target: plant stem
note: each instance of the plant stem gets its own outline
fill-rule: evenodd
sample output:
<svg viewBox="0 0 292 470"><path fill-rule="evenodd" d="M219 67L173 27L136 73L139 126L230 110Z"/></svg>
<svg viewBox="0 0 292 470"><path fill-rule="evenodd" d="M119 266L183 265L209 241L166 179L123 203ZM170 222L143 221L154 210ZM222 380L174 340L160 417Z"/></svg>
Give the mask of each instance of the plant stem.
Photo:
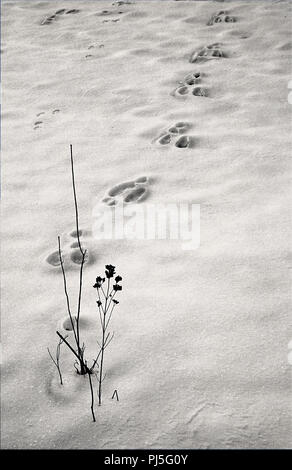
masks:
<svg viewBox="0 0 292 470"><path fill-rule="evenodd" d="M111 311L106 324L105 329L106 330L109 324L113 311L115 307L115 303L112 307Z"/></svg>
<svg viewBox="0 0 292 470"><path fill-rule="evenodd" d="M94 361L92 365L90 370L93 371L94 368L98 360L101 353L101 350L100 350L97 355L97 356Z"/></svg>
<svg viewBox="0 0 292 470"><path fill-rule="evenodd" d="M92 374L88 373L89 382L90 386L91 396L91 409L93 420L93 422L96 422L94 411L94 396L92 384L91 375Z"/></svg>
<svg viewBox="0 0 292 470"><path fill-rule="evenodd" d="M83 361L83 352L80 346L80 323L81 301L82 291L83 269L85 261L86 251L87 250L83 251L80 240L79 223L79 216L77 198L76 192L75 177L74 169L73 150L72 144L70 144L70 151L71 171L73 192L75 212L76 231L79 249L81 254L81 261L79 277L79 287L78 300L76 322L76 328L77 344L78 354L82 360L80 363L80 372L83 376L86 372L83 366L84 362Z"/></svg>
<svg viewBox="0 0 292 470"><path fill-rule="evenodd" d="M81 252L82 254L83 252L80 241L79 228L79 221L78 208L76 192L75 179L74 169L73 152L73 148L71 143L70 146L70 150L71 168L72 182L74 201L76 226L78 245Z"/></svg>
<svg viewBox="0 0 292 470"><path fill-rule="evenodd" d="M59 360L56 356L56 362L54 359L48 347L47 349L51 359L55 365L57 369L59 375L60 381L60 385L63 385L62 376L59 363Z"/></svg>
<svg viewBox="0 0 292 470"><path fill-rule="evenodd" d="M83 270L84 265L86 250L82 255L82 260L80 269L79 282L79 287L78 304L78 308L76 320L76 324L77 336L79 352L80 355L83 359L83 352L80 347L80 338L79 321L80 317L81 301L82 290ZM81 374L85 373L85 372L82 368L81 364L80 362L81 370Z"/></svg>
<svg viewBox="0 0 292 470"><path fill-rule="evenodd" d="M101 405L102 389L102 376L103 370L104 352L104 343L105 331L104 326L103 324L102 331L102 336L101 355L100 365L99 376L99 387L98 394L99 402L99 406ZM104 320L105 322L105 319Z"/></svg>
<svg viewBox="0 0 292 470"><path fill-rule="evenodd" d="M77 347L78 349L78 341L76 333L73 319L71 311L69 297L67 289L66 273L65 272L62 256L61 249L60 236L58 236L58 244L59 256L63 277L64 291L65 293L67 306L68 314L70 319L73 332Z"/></svg>
<svg viewBox="0 0 292 470"><path fill-rule="evenodd" d="M102 327L102 334L101 355L100 363L99 378L99 387L98 392L99 406L101 405L102 399L102 381L103 365L104 359L105 331L105 319L107 310L107 306L109 291L110 283L110 279L108 279L107 284L107 291L105 300L105 304L103 317L103 321L101 325Z"/></svg>
<svg viewBox="0 0 292 470"><path fill-rule="evenodd" d="M82 370L84 370L84 374L83 375L90 372L89 368L87 367L83 360L83 356L82 358L72 347L61 334L57 331L56 330L57 335L61 338L72 352L77 358L82 367Z"/></svg>

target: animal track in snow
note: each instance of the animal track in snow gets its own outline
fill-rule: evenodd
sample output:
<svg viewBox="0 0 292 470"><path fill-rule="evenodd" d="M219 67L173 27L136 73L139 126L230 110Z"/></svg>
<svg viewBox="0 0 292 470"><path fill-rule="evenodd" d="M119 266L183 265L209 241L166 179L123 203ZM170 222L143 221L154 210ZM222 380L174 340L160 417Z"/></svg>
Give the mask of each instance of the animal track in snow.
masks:
<svg viewBox="0 0 292 470"><path fill-rule="evenodd" d="M73 331L73 327L76 328L77 323L77 319L75 315L73 316L72 317L72 322L69 316L64 317L60 320L59 321L57 325L57 330L62 329L68 332L69 332ZM90 321L83 317L79 319L79 325L81 328L85 328L89 326L90 325Z"/></svg>
<svg viewBox="0 0 292 470"><path fill-rule="evenodd" d="M190 147L190 137L185 135L183 136L182 136L176 141L175 146L179 148L186 148Z"/></svg>
<svg viewBox="0 0 292 470"><path fill-rule="evenodd" d="M147 183L148 179L146 176L144 176L136 178L135 182L136 184L143 183Z"/></svg>
<svg viewBox="0 0 292 470"><path fill-rule="evenodd" d="M190 74L185 78L184 82L188 85L194 85L200 83L201 79L201 73L199 72L195 72Z"/></svg>
<svg viewBox="0 0 292 470"><path fill-rule="evenodd" d="M165 135L160 136L158 140L159 144L164 145L168 145L171 141L171 135L169 134L165 134Z"/></svg>
<svg viewBox="0 0 292 470"><path fill-rule="evenodd" d="M69 242L62 244L61 250L63 262L66 270L66 266L73 267L76 265L80 265L82 261L82 256L80 251L78 242L77 237L77 232L78 231L74 230L69 233ZM59 251L54 251L46 257L46 262L50 265L55 268L60 268L61 265L59 255ZM91 264L94 260L94 259L91 253L85 245L83 241L84 240L80 240L81 246L83 251L87 250L86 251L85 258L85 264ZM79 237L82 238L87 235L87 231L79 229ZM68 235L66 238L68 239Z"/></svg>
<svg viewBox="0 0 292 470"><path fill-rule="evenodd" d="M99 49L104 48L104 44L98 44L100 45L92 44L87 47L87 50L89 50L93 52L95 51L92 49L96 49L97 46ZM85 58L88 59L94 57L94 55L90 53L89 53L85 55Z"/></svg>
<svg viewBox="0 0 292 470"><path fill-rule="evenodd" d="M74 230L69 234L71 238L75 239L76 241L70 243L68 253L70 261L75 264L80 265L81 265L83 257L80 250L79 245L77 234L77 230ZM87 235L87 232L79 228L78 233L82 250L85 252L84 262L85 264L87 263L91 264L93 260L92 256L90 252L83 242L82 238Z"/></svg>
<svg viewBox="0 0 292 470"><path fill-rule="evenodd" d="M205 46L201 49L192 53L189 60L190 63L200 62L204 62L213 59L227 57L221 48L221 44L219 43L214 43L207 46Z"/></svg>
<svg viewBox="0 0 292 470"><path fill-rule="evenodd" d="M133 4L133 2L129 1L125 1L119 0L121 1L116 1L111 4L115 6L116 4L117 6L128 5Z"/></svg>
<svg viewBox="0 0 292 470"><path fill-rule="evenodd" d="M52 266L55 267L59 267L60 265L59 253L60 252L56 251L50 254L46 257L46 262Z"/></svg>
<svg viewBox="0 0 292 470"><path fill-rule="evenodd" d="M181 134L186 132L190 129L191 125L189 123L180 121L181 122L178 122L169 128L168 131L172 134Z"/></svg>
<svg viewBox="0 0 292 470"><path fill-rule="evenodd" d="M109 206L113 206L116 205L116 200L114 198L110 197L106 197L102 199L102 202Z"/></svg>
<svg viewBox="0 0 292 470"><path fill-rule="evenodd" d="M188 94L189 92L189 90L187 86L183 85L181 86L180 84L180 86L176 88L172 94L176 96L178 95L179 96L184 96Z"/></svg>
<svg viewBox="0 0 292 470"><path fill-rule="evenodd" d="M72 251L70 254L70 260L75 264L81 265L83 256L82 255L80 251L79 247L77 248L72 250ZM88 251L83 245L82 247L83 251L86 250L85 256L84 259L84 263L88 263L90 259Z"/></svg>
<svg viewBox="0 0 292 470"><path fill-rule="evenodd" d="M193 138L186 134L189 130L191 128L191 124L186 122L178 122L170 127L161 134L156 140L154 141L163 146L167 146L173 143L178 148L187 148L192 146L193 142Z"/></svg>
<svg viewBox="0 0 292 470"><path fill-rule="evenodd" d="M102 23L106 23L111 22L115 23L121 20L117 19L113 19L111 20L103 20Z"/></svg>
<svg viewBox="0 0 292 470"><path fill-rule="evenodd" d="M208 91L206 88L198 87L197 85L201 83L201 80L202 76L200 72L196 72L190 74L185 77L183 81L179 82L178 86L175 90L171 92L171 95L177 97L184 97L189 94L191 94L195 96L208 96Z"/></svg>
<svg viewBox="0 0 292 470"><path fill-rule="evenodd" d="M34 130L40 129L43 127L44 121L40 119L38 119L34 122L33 127ZM49 117L50 117L50 113L41 112L40 112L36 114L37 119L38 118L40 118L40 116L44 116L41 118L47 121L48 121ZM59 113L61 111L58 109L54 109L51 113L52 115L55 115Z"/></svg>
<svg viewBox="0 0 292 470"><path fill-rule="evenodd" d="M68 331L73 331L73 327L74 326L74 329L76 326L76 316L72 317L72 321L71 323L71 321L70 317L65 317L62 321L61 319L60 325L63 330ZM72 327L72 323L73 325ZM59 328L59 325L58 326Z"/></svg>
<svg viewBox="0 0 292 470"><path fill-rule="evenodd" d="M201 96L205 97L208 96L208 93L206 89L204 88L199 87L195 87L192 92L193 95L196 96Z"/></svg>
<svg viewBox="0 0 292 470"><path fill-rule="evenodd" d="M142 186L138 186L127 194L124 198L124 202L127 203L135 203L139 201L145 196L146 192L146 188Z"/></svg>
<svg viewBox="0 0 292 470"><path fill-rule="evenodd" d="M126 182L118 184L108 191L108 195L111 197L113 197L117 196L121 194L126 190L130 188L134 188L135 186L135 181L128 181L130 182Z"/></svg>
<svg viewBox="0 0 292 470"><path fill-rule="evenodd" d="M47 25L51 24L55 19L56 17L55 13L54 15L52 15L48 17L47 17L43 20L41 21L41 25Z"/></svg>
<svg viewBox="0 0 292 470"><path fill-rule="evenodd" d="M34 130L39 129L43 123L43 121L38 120L34 122Z"/></svg>
<svg viewBox="0 0 292 470"><path fill-rule="evenodd" d="M77 230L72 230L69 234L71 238L77 239ZM86 233L83 229L79 229L78 232L79 237L85 236L86 234Z"/></svg>
<svg viewBox="0 0 292 470"><path fill-rule="evenodd" d="M113 14L113 12L108 10L102 10L101 12L96 15L101 16L107 16Z"/></svg>
<svg viewBox="0 0 292 470"><path fill-rule="evenodd" d="M74 242L70 244L70 248L79 248L79 245L77 240L76 242Z"/></svg>
<svg viewBox="0 0 292 470"><path fill-rule="evenodd" d="M211 26L215 24L224 22L227 23L232 23L236 22L236 18L234 16L230 16L227 11L221 11L217 14L213 15L209 21L207 22L207 26Z"/></svg>
<svg viewBox="0 0 292 470"><path fill-rule="evenodd" d="M122 202L126 204L137 203L145 199L148 194L149 179L145 175L132 180L120 183L114 186L108 191L106 196L102 200L103 203L110 207Z"/></svg>
<svg viewBox="0 0 292 470"><path fill-rule="evenodd" d="M124 13L123 11L103 10L101 10L103 11L97 13L96 15L99 16L103 17L106 16L113 16L120 15ZM109 19L105 19L101 22L104 23L112 22L115 23L121 20L118 18L113 18L115 19L110 18Z"/></svg>
<svg viewBox="0 0 292 470"><path fill-rule="evenodd" d="M53 14L47 17L41 21L41 25L48 25L55 21L62 15L67 14L65 15L72 14L76 14L80 12L80 10L76 9L67 10L65 9L59 9Z"/></svg>

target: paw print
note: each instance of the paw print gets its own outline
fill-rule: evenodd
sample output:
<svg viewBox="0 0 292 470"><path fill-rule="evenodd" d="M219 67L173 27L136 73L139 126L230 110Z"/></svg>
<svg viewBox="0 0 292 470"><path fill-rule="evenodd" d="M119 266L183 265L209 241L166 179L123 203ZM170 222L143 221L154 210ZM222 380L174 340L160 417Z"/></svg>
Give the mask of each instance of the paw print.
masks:
<svg viewBox="0 0 292 470"><path fill-rule="evenodd" d="M183 81L181 81L178 87L172 92L171 93L172 96L179 97L183 97L188 95L191 94L194 96L200 96L207 97L209 93L208 92L207 88L199 86L197 85L201 83L202 78L202 74L200 72L196 72L190 74L185 77Z"/></svg>
<svg viewBox="0 0 292 470"><path fill-rule="evenodd" d="M192 147L193 143L193 137L186 134L192 126L188 122L178 122L170 127L159 136L155 141L157 143L162 146L168 146L174 143L175 147L180 148L187 148Z"/></svg>
<svg viewBox="0 0 292 470"><path fill-rule="evenodd" d="M125 182L119 183L108 190L106 196L102 199L102 203L110 207L112 207L120 203L130 204L133 203L138 203L145 199L149 192L149 180L147 176L142 176L132 180Z"/></svg>
<svg viewBox="0 0 292 470"><path fill-rule="evenodd" d="M72 232L65 236L65 243L62 244L61 250L62 254L62 258L64 265L65 269L72 268L76 267L76 265L81 265L82 261L82 255L79 246L77 235L77 231L73 230ZM87 232L80 229L79 232L79 237L82 249L85 253L86 250L85 259L84 258L85 264L90 264L94 261L93 256L84 242L84 238L87 236ZM48 255L45 260L48 264L54 268L60 268L61 266L60 258L58 249Z"/></svg>
<svg viewBox="0 0 292 470"><path fill-rule="evenodd" d="M205 46L201 49L192 53L190 59L189 58L190 63L203 62L213 59L227 57L221 48L221 44L219 43L214 43L207 46Z"/></svg>
<svg viewBox="0 0 292 470"><path fill-rule="evenodd" d="M41 25L47 25L51 24L57 20L61 15L76 14L80 12L80 10L76 9L67 10L65 9L59 9L53 14L44 18L41 22Z"/></svg>
<svg viewBox="0 0 292 470"><path fill-rule="evenodd" d="M44 121L49 122L52 116L52 115L56 115L61 112L60 111L59 109L55 109L50 113L40 112L36 114L36 119L33 125L33 130L42 129L44 125ZM43 116L42 118L40 117Z"/></svg>
<svg viewBox="0 0 292 470"><path fill-rule="evenodd" d="M227 11L221 11L217 14L213 15L209 21L208 20L207 26L211 26L218 23L224 23L222 22L228 23L232 23L236 22L236 18L234 16L230 16Z"/></svg>

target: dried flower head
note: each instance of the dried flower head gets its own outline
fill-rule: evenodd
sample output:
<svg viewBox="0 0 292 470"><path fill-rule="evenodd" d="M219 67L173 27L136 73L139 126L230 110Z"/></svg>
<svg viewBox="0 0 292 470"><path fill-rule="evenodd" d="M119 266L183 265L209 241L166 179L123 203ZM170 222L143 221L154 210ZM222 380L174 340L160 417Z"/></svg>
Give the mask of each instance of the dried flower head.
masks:
<svg viewBox="0 0 292 470"><path fill-rule="evenodd" d="M101 278L99 275L96 279L96 283L92 286L95 288L99 288L103 285L102 284L105 280L105 278Z"/></svg>
<svg viewBox="0 0 292 470"><path fill-rule="evenodd" d="M106 265L105 268L106 268L105 272L106 276L108 279L113 277L115 273L115 266L110 265Z"/></svg>
<svg viewBox="0 0 292 470"><path fill-rule="evenodd" d="M122 290L122 286L118 284L114 284L116 285L113 285L113 290L116 291L121 291Z"/></svg>

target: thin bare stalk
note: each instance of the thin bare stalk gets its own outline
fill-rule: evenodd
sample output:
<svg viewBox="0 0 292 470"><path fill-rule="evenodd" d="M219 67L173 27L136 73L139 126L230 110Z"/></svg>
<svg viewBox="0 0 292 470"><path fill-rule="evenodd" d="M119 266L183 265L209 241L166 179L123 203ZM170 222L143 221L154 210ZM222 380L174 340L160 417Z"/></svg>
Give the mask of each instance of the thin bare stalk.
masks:
<svg viewBox="0 0 292 470"><path fill-rule="evenodd" d="M75 212L76 227L77 233L76 231L77 236L78 244L81 254L83 252L80 241L79 226L79 218L78 207L76 191L75 180L74 167L73 152L73 148L71 143L70 145L70 151L71 167L72 183L74 200Z"/></svg>
<svg viewBox="0 0 292 470"><path fill-rule="evenodd" d="M80 321L81 303L82 291L83 273L83 269L85 261L86 254L86 250L83 251L80 240L79 221L79 215L77 198L75 180L74 165L73 152L73 148L71 143L70 145L70 153L71 169L72 183L74 202L75 211L76 233L77 237L78 245L81 255L81 262L79 276L79 283L78 302L77 306L76 327L76 331L78 352L81 357L82 353L80 346ZM86 373L80 362L81 369L80 372L82 374Z"/></svg>
<svg viewBox="0 0 292 470"><path fill-rule="evenodd" d="M109 335L110 337L110 333L108 333L108 336L106 340L104 349L108 347L108 346L111 342L114 336L114 332L113 332L109 340L108 339Z"/></svg>
<svg viewBox="0 0 292 470"><path fill-rule="evenodd" d="M73 319L70 306L70 302L67 287L66 275L62 256L61 247L60 236L58 236L58 244L59 256L62 272L63 277L63 281L65 296L66 297L67 309L71 324L77 347L78 345L77 336Z"/></svg>
<svg viewBox="0 0 292 470"><path fill-rule="evenodd" d="M61 345L63 342L63 341L61 338L57 346L56 353L56 359L54 359L49 349L50 348L47 348L49 355L51 359L55 365L57 369L59 376L60 380L60 384L63 385L62 375L60 367L60 362L59 364L60 358L60 351Z"/></svg>
<svg viewBox="0 0 292 470"><path fill-rule="evenodd" d="M115 307L115 303L112 307L112 309L109 316L106 324L105 329L106 330L109 324L113 311Z"/></svg>
<svg viewBox="0 0 292 470"><path fill-rule="evenodd" d="M98 360L101 353L101 349L100 349L93 363L93 365L92 365L90 370L91 370L92 373L95 366L96 365Z"/></svg>
<svg viewBox="0 0 292 470"><path fill-rule="evenodd" d="M105 340L105 329L103 325L102 328L102 336L101 353L101 357L99 374L99 378L98 382L99 382L98 392L99 406L101 405L102 389L102 378L103 368L104 356L104 352L105 346L104 348Z"/></svg>
<svg viewBox="0 0 292 470"><path fill-rule="evenodd" d="M80 319L81 299L82 291L83 271L84 264L85 260L86 250L82 254L82 259L80 268L79 281L79 285L78 304L78 308L76 320L76 326L77 334L78 346L80 343L80 326L79 328L80 322L79 324ZM83 373L82 369L81 371L81 375ZM80 350L79 353L81 352Z"/></svg>
<svg viewBox="0 0 292 470"><path fill-rule="evenodd" d="M93 422L96 422L94 411L94 396L92 384L91 373L88 373L89 385L90 385L91 397L91 409L93 420Z"/></svg>
<svg viewBox="0 0 292 470"><path fill-rule="evenodd" d="M90 369L88 368L83 360L83 357L80 357L80 356L72 347L60 333L59 331L56 331L57 335L61 338L71 351L77 358L84 371L84 374L90 372Z"/></svg>

